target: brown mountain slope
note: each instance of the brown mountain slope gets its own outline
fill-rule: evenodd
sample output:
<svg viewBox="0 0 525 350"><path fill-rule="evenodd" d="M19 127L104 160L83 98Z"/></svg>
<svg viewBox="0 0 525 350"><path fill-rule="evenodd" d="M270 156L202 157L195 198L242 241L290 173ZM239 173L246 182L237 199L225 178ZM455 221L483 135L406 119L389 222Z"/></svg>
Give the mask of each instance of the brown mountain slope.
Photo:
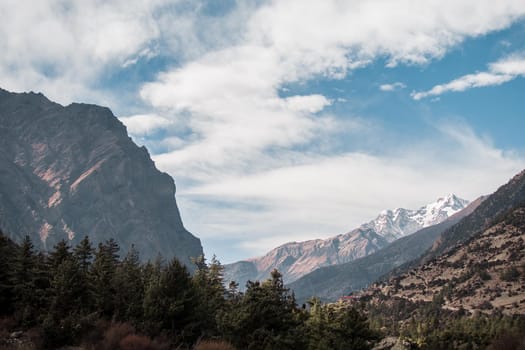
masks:
<svg viewBox="0 0 525 350"><path fill-rule="evenodd" d="M41 94L30 93L16 94L0 90L0 228L17 241L24 235L29 234L40 248L49 248L64 237L74 244L87 235L96 243L114 237L125 251L133 244L138 248L143 258L155 258L159 252L167 259L175 256L188 263L191 256L202 255L201 242L183 227L175 199L175 185L170 176L157 170L146 149L136 146L128 136L125 127L107 108L84 104L74 104L64 107L50 101Z"/></svg>
<svg viewBox="0 0 525 350"><path fill-rule="evenodd" d="M505 314L525 314L525 205L521 205L507 213L479 234L474 237L415 269L372 287L363 294L378 300L389 298L399 298L415 302L428 302L441 300L443 308L453 310L464 309L471 312L482 312L487 313L497 310Z"/></svg>
<svg viewBox="0 0 525 350"><path fill-rule="evenodd" d="M402 274L425 263L465 242L471 238L482 233L490 225L502 215L525 202L525 169L512 178L509 182L503 185L479 205L474 212L449 229L444 232L441 236L425 254L422 254L419 258L409 262L392 271L389 275L394 276Z"/></svg>

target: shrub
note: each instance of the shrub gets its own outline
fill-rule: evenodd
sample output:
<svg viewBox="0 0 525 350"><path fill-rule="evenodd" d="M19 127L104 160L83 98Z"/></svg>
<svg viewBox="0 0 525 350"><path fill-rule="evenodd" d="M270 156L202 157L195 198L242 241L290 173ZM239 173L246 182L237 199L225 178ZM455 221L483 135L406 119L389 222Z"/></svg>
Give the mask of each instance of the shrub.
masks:
<svg viewBox="0 0 525 350"><path fill-rule="evenodd" d="M121 340L119 344L120 350L156 350L156 348L149 337L142 335L133 334L129 334Z"/></svg>
<svg viewBox="0 0 525 350"><path fill-rule="evenodd" d="M503 281L512 282L517 281L520 276L520 273L516 267L513 266L505 270L501 273L500 277Z"/></svg>
<svg viewBox="0 0 525 350"><path fill-rule="evenodd" d="M216 341L207 340L203 341L200 341L194 348L194 350L235 350L235 348L230 344L226 342L222 341Z"/></svg>
<svg viewBox="0 0 525 350"><path fill-rule="evenodd" d="M484 281L490 280L491 279L491 275L485 270L480 270L479 273L479 277Z"/></svg>
<svg viewBox="0 0 525 350"><path fill-rule="evenodd" d="M100 348L104 350L115 350L119 349L120 342L129 335L136 333L134 327L126 323L114 323L105 332L103 341Z"/></svg>
<svg viewBox="0 0 525 350"><path fill-rule="evenodd" d="M525 337L512 334L504 334L493 341L487 350L498 350L502 349L509 350L520 350L525 348Z"/></svg>

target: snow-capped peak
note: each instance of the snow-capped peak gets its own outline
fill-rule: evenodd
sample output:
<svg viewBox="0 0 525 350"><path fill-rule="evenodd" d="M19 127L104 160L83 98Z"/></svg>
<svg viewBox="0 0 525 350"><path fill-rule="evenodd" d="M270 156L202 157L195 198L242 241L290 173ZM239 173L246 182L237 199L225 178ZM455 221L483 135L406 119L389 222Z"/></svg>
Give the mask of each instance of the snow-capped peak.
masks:
<svg viewBox="0 0 525 350"><path fill-rule="evenodd" d="M362 229L372 229L379 234L392 241L415 232L423 228L437 224L445 220L449 217L466 207L470 202L460 198L453 194L449 194L416 210L411 210L402 208L398 208L393 210L383 210L377 218L361 226Z"/></svg>

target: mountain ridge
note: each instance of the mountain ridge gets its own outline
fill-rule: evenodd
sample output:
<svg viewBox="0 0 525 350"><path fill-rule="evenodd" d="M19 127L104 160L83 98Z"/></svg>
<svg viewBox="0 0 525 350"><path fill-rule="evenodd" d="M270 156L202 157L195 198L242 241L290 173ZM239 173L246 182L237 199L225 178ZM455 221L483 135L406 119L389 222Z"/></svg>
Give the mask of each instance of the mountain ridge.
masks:
<svg viewBox="0 0 525 350"><path fill-rule="evenodd" d="M385 247L398 238L412 234L419 229L442 221L453 213L465 207L469 201L459 198L452 193L431 203L414 210L400 208L381 212L376 218L347 233L338 235L325 239L319 239L300 242L292 242L286 243L270 251L264 256L245 260L231 264L225 265L225 280L230 281L234 280L242 286L249 280L261 280L266 278L275 267L283 274L286 283L290 283L322 266L339 265L373 253Z"/></svg>
<svg viewBox="0 0 525 350"><path fill-rule="evenodd" d="M297 300L305 303L310 297L315 296L326 301L334 301L343 296L354 292L366 287L396 267L414 259L431 247L440 234L471 213L487 197L481 197L471 202L465 209L454 214L444 221L438 224L424 228L410 235L400 238L384 248L364 257L343 264L323 267L313 271L288 285L295 293Z"/></svg>
<svg viewBox="0 0 525 350"><path fill-rule="evenodd" d="M175 183L169 175L158 170L144 147L139 147L129 138L126 128L107 107L80 103L73 103L65 107L49 100L40 93L13 93L0 89L0 146L4 151L0 156L0 229L10 234L13 239L20 241L20 235L29 234L38 248L50 248L60 240L65 239L75 244L87 234L95 244L114 237L125 252L133 244L140 251L143 259L155 259L159 253L166 258L177 257L190 266L190 257L202 255L200 240L184 229L175 198Z"/></svg>

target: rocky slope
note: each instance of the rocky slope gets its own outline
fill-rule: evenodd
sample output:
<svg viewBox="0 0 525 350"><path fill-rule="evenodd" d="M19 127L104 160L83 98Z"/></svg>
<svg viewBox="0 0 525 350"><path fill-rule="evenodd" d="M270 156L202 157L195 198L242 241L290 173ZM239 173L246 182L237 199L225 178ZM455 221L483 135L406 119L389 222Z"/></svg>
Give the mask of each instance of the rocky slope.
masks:
<svg viewBox="0 0 525 350"><path fill-rule="evenodd" d="M265 256L231 264L225 266L225 281L234 280L242 286L249 280L260 280L268 278L271 271L276 268L282 273L286 283L290 283L320 267L342 264L371 254L385 247L391 242L401 237L409 235L424 227L432 226L444 220L465 207L469 202L453 195L449 195L416 210L398 209L384 211L375 219L347 233L323 240L321 239L302 242L293 242L285 244L268 252Z"/></svg>
<svg viewBox="0 0 525 350"><path fill-rule="evenodd" d="M304 302L314 295L325 301L334 301L343 296L366 287L395 268L418 257L432 246L436 239L446 230L471 213L486 197L482 197L470 203L467 207L440 223L420 230L415 233L397 240L386 247L370 255L339 265L322 267L302 277L287 286L295 292L296 297L299 302Z"/></svg>
<svg viewBox="0 0 525 350"><path fill-rule="evenodd" d="M51 247L60 240L66 238L74 244L87 235L96 243L114 237L125 251L134 243L144 259L155 258L159 253L168 258L175 256L188 264L190 257L202 254L201 242L183 227L175 199L175 184L170 176L157 170L146 149L136 146L128 136L124 125L106 108L93 105L75 103L65 107L50 101L41 94L29 93L15 94L0 89L0 229L9 234L16 240L29 233L36 245L44 249Z"/></svg>
<svg viewBox="0 0 525 350"><path fill-rule="evenodd" d="M510 314L525 314L525 171L523 171L479 205L474 212L446 231L430 250L408 268L399 271L385 281L376 284L361 294L373 301L403 299L416 304L423 302L440 302L443 309L490 313L494 311Z"/></svg>
<svg viewBox="0 0 525 350"><path fill-rule="evenodd" d="M453 310L463 309L471 313L477 312L490 312L497 310L507 314L525 314L525 205L511 211L500 221L491 226L475 237L414 270L391 279L386 283L380 283L374 286L368 293L406 299L413 302L432 302L438 296L442 297L441 303L443 308Z"/></svg>
<svg viewBox="0 0 525 350"><path fill-rule="evenodd" d="M445 231L433 245L432 248L420 257L391 272L393 276L403 273L412 268L417 267L452 249L473 237L478 235L496 220L503 214L511 210L525 201L525 169L515 176L506 184L502 186L479 205L474 212L456 225Z"/></svg>

